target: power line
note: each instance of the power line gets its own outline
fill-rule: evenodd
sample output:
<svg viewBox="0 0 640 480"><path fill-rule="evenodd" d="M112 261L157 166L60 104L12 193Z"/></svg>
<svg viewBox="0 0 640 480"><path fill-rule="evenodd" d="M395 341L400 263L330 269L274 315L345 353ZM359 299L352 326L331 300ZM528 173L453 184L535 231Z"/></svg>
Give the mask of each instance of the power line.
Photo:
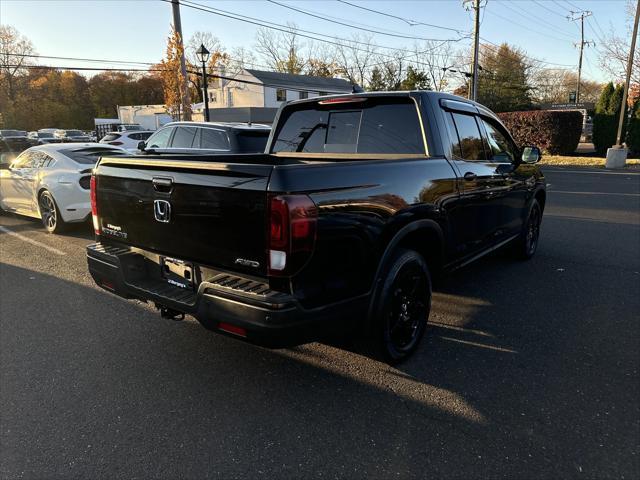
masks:
<svg viewBox="0 0 640 480"><path fill-rule="evenodd" d="M488 11L489 14L497 17L509 22L517 25L523 28L527 31L528 31L530 27L522 24L514 20L503 16L497 13L492 11ZM567 42L568 40L545 33L547 37L553 38L562 42Z"/></svg>
<svg viewBox="0 0 640 480"><path fill-rule="evenodd" d="M527 58L532 61L543 64L558 66L563 67L575 67L571 64L566 64L544 61L539 59L525 54L522 54L523 57ZM483 46L488 49L494 52L499 56L501 56L499 49L500 45L494 43L483 37L480 37L483 42L487 42ZM494 46L492 47L488 45Z"/></svg>
<svg viewBox="0 0 640 480"><path fill-rule="evenodd" d="M80 71L104 71L127 72L164 72L168 69L154 68L147 69L137 68L128 68L124 69L120 68L96 67L59 66L33 65L5 65L10 68L17 67L29 70L57 70ZM226 80L233 82L251 85L276 88L284 88L288 90L304 92L315 91L320 91L320 89L313 90L293 87L289 85L278 84L274 83L264 83L258 82L220 75L207 73L207 77ZM344 91L338 91L325 88L322 92L333 93L344 93ZM187 73L199 76L202 76L201 72L187 70Z"/></svg>
<svg viewBox="0 0 640 480"><path fill-rule="evenodd" d="M362 27L347 23L343 21L333 20L325 16L284 4L274 0L267 0L268 2L293 11L316 18L332 23L376 34L385 35L400 38L429 41L451 41L456 42L461 39L446 39L428 38L392 33L388 33L377 30Z"/></svg>
<svg viewBox="0 0 640 480"><path fill-rule="evenodd" d="M515 3L512 3L511 6L501 1L500 3L505 7L520 16L526 19L534 18L541 22L540 25L561 35L566 36L572 40L576 38L571 34L562 31L562 29L556 25L548 24L548 20L539 17L531 12L524 10ZM523 10L525 13L521 13ZM515 9L518 8L518 10Z"/></svg>
<svg viewBox="0 0 640 480"><path fill-rule="evenodd" d="M549 12L559 16L563 18L563 19L566 18L564 13L561 13L547 7L547 6L540 2L536 0L532 0L533 2Z"/></svg>
<svg viewBox="0 0 640 480"><path fill-rule="evenodd" d="M469 33L462 30L449 27L446 27L405 18L377 10L365 7L349 2L345 0L336 0L339 2L350 6L356 8L374 13L391 18L394 18L402 21L406 23L410 26L415 26L419 25L451 31L453 31L461 35L464 34L468 34Z"/></svg>
<svg viewBox="0 0 640 480"><path fill-rule="evenodd" d="M396 58L395 56L387 53L377 53L372 50L378 48L406 53L410 52L405 48L400 48L384 46L363 42L353 39L348 39L337 37L297 28L293 28L272 22L263 21L250 17L229 12L221 13L223 11L209 7L187 0L183 0L181 4L186 7L212 14L256 25L286 33L290 33L294 32L298 36L342 47L347 47L354 50L375 54L382 57L392 58ZM326 37L333 38L334 40L329 40L312 36L304 33ZM366 45L370 49L359 48L353 45ZM447 55L433 53L433 55L440 56L445 56ZM422 62L416 62L416 64L427 65ZM346 43L341 43L335 40L341 40ZM171 0L159 0L166 2ZM413 55L412 51L409 55Z"/></svg>

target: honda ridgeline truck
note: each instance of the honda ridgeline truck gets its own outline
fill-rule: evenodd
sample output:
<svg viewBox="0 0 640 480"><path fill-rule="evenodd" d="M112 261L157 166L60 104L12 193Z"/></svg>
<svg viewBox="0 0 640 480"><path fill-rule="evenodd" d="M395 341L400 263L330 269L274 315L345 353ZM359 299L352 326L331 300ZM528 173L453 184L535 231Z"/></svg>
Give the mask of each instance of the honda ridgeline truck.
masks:
<svg viewBox="0 0 640 480"><path fill-rule="evenodd" d="M478 103L443 93L421 92L367 93L313 98L286 103L279 110L264 154L102 157L91 179L92 216L97 242L87 247L88 267L97 285L122 297L154 302L164 317L194 316L205 328L263 346L277 348L310 342L329 334L355 332L362 334L385 360L395 364L414 352L425 330L430 310L432 279L436 274L462 266L508 243L522 259L534 256L546 197L544 178L537 164L541 152L535 147L519 148L496 115Z"/></svg>

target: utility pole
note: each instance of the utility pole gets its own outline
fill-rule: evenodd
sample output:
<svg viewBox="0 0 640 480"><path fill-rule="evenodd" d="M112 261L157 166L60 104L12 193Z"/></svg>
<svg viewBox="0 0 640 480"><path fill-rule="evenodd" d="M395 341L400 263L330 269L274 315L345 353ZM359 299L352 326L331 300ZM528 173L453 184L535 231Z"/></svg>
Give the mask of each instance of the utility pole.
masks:
<svg viewBox="0 0 640 480"><path fill-rule="evenodd" d="M578 71L576 91L576 104L580 103L580 95L581 75L583 56L583 52L584 46L595 46L595 42L589 41L585 41L584 36L584 19L587 17L592 15L592 11L585 11L575 12L571 11L567 18L570 21L575 21L580 20L581 24L581 40L579 44L574 44L574 46L579 46L579 58Z"/></svg>
<svg viewBox="0 0 640 480"><path fill-rule="evenodd" d="M481 0L463 0L463 6L467 9L474 9L475 22L474 23L474 43L472 64L472 84L470 90L470 98L475 101L477 100L478 80L479 42L480 18L480 4Z"/></svg>
<svg viewBox="0 0 640 480"><path fill-rule="evenodd" d="M190 109L189 89L188 82L185 57L181 22L180 11L180 5L179 0L171 0L172 6L174 31L177 33L179 47L181 51L180 63L183 82L181 100L182 120L191 120Z"/></svg>
<svg viewBox="0 0 640 480"><path fill-rule="evenodd" d="M621 108L615 148L622 148L622 133L624 120L625 108L627 102L630 80L633 64L638 28L640 13L640 0L638 0L636 10L634 26L627 66L626 79L625 83Z"/></svg>
<svg viewBox="0 0 640 480"><path fill-rule="evenodd" d="M626 76L626 80L624 85L623 96L617 133L616 143L613 147L608 149L607 152L605 168L621 168L625 166L628 152L623 146L623 126L631 73L633 66L633 62L638 31L638 26L640 14L640 0L637 1L636 10L633 32L627 66Z"/></svg>

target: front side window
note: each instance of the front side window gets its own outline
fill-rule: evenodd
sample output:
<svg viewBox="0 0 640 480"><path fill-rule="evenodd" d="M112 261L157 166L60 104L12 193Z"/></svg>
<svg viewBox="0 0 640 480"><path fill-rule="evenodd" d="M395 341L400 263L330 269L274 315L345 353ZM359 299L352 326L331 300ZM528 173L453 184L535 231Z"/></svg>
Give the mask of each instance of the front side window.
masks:
<svg viewBox="0 0 640 480"><path fill-rule="evenodd" d="M482 121L486 130L489 147L490 160L497 162L510 163L515 161L516 156L515 151L515 147L512 143L498 128L482 118Z"/></svg>
<svg viewBox="0 0 640 480"><path fill-rule="evenodd" d="M460 113L452 113L453 120L457 131L458 139L458 145L453 147L461 152L461 157L466 160L485 160L485 155L482 137L478 125L474 116Z"/></svg>
<svg viewBox="0 0 640 480"><path fill-rule="evenodd" d="M16 159L12 165L12 168L17 169L29 168L33 168L35 162L37 158L35 151L26 151L19 155Z"/></svg>
<svg viewBox="0 0 640 480"><path fill-rule="evenodd" d="M286 95L286 89L277 89L276 92L276 100L279 101L286 101L287 96Z"/></svg>
<svg viewBox="0 0 640 480"><path fill-rule="evenodd" d="M280 127L275 136L272 152L346 153L383 154L425 154L425 150L420 123L415 104L412 99L404 97L386 99L365 97L342 103L321 103L322 101L297 105L283 111L280 123Z"/></svg>
<svg viewBox="0 0 640 480"><path fill-rule="evenodd" d="M168 146L169 140L173 131L173 127L165 127L153 134L149 139L147 143L147 148L154 149L156 148L159 149L167 148Z"/></svg>

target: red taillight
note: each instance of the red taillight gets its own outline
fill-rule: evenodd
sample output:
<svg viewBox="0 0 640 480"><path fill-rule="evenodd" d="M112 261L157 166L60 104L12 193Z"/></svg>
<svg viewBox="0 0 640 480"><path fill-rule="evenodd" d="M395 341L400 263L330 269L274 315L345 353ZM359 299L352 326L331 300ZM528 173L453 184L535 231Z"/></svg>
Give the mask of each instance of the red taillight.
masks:
<svg viewBox="0 0 640 480"><path fill-rule="evenodd" d="M317 207L307 195L281 195L270 198L270 228L268 253L269 257L269 274L278 276L291 275L307 261L314 247L316 234L317 216Z"/></svg>
<svg viewBox="0 0 640 480"><path fill-rule="evenodd" d="M318 101L318 104L322 105L329 104L355 103L362 102L366 101L366 97L336 97L338 98L333 98L325 100Z"/></svg>
<svg viewBox="0 0 640 480"><path fill-rule="evenodd" d="M236 335L243 337L246 337L246 329L230 324L223 322L218 323L218 328L223 331Z"/></svg>
<svg viewBox="0 0 640 480"><path fill-rule="evenodd" d="M93 225L95 234L98 235L100 234L100 228L98 216L97 198L96 195L97 178L92 174L90 181L90 198L92 218Z"/></svg>
<svg viewBox="0 0 640 480"><path fill-rule="evenodd" d="M107 144L116 145L123 145L123 142L117 141L111 141L106 143L109 143Z"/></svg>

